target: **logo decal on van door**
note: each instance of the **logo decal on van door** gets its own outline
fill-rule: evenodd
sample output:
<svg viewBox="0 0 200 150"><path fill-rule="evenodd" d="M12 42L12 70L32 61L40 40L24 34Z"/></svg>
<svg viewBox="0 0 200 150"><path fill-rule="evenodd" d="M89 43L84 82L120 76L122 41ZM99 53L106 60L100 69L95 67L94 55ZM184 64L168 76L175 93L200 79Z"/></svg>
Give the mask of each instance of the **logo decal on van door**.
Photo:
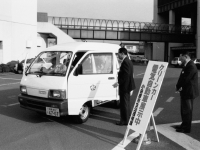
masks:
<svg viewBox="0 0 200 150"><path fill-rule="evenodd" d="M91 85L90 88L93 92L96 88L96 86L95 85Z"/></svg>

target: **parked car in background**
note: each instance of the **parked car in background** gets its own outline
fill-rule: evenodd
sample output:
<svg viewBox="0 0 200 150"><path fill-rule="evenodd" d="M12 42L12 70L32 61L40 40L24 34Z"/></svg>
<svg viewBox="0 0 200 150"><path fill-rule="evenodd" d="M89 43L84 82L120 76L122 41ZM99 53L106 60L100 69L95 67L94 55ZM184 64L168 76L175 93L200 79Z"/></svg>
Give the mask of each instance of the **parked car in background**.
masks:
<svg viewBox="0 0 200 150"><path fill-rule="evenodd" d="M200 69L200 59L194 59L194 64L198 67L196 68Z"/></svg>
<svg viewBox="0 0 200 150"><path fill-rule="evenodd" d="M139 62L138 63L141 61L141 57L137 56L135 58L134 56L132 60L135 62Z"/></svg>
<svg viewBox="0 0 200 150"><path fill-rule="evenodd" d="M6 64L0 64L0 73L6 72L10 72L10 67Z"/></svg>
<svg viewBox="0 0 200 150"><path fill-rule="evenodd" d="M48 67L52 65L50 60L49 60L45 58L40 58L36 60L33 58L29 58L31 59L27 59L26 64L25 70L27 70L30 65L31 65L33 61L35 61L34 63L34 67L31 68L33 69L35 67L41 66L41 65L45 67ZM23 73L23 71L25 60L22 60L20 63L16 64L14 69L17 74Z"/></svg>
<svg viewBox="0 0 200 150"><path fill-rule="evenodd" d="M14 60L11 61L6 64L10 69L10 72L15 72L15 70L14 69L16 64L18 64L18 61Z"/></svg>
<svg viewBox="0 0 200 150"><path fill-rule="evenodd" d="M143 64L147 64L149 60L147 58L143 57L141 57L140 62L145 63Z"/></svg>
<svg viewBox="0 0 200 150"><path fill-rule="evenodd" d="M14 68L14 72L18 74L23 73L23 69L25 60L21 60L23 61L16 63ZM34 59L35 58L29 58L31 59L27 59L26 64L26 70L30 64L31 64Z"/></svg>
<svg viewBox="0 0 200 150"><path fill-rule="evenodd" d="M180 66L181 62L179 57L175 57L171 62L171 64L175 66L176 67Z"/></svg>
<svg viewBox="0 0 200 150"><path fill-rule="evenodd" d="M143 56L145 55L135 55L131 53L129 53L129 54L131 61L139 63L147 63L149 60L148 59Z"/></svg>

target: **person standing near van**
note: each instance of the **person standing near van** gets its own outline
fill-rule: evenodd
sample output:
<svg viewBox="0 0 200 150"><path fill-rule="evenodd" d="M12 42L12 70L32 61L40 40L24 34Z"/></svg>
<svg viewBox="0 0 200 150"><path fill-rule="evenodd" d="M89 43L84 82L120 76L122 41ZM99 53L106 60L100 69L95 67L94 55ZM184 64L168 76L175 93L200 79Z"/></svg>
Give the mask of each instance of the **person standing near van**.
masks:
<svg viewBox="0 0 200 150"><path fill-rule="evenodd" d="M191 60L190 55L188 52L184 52L180 58L181 63L182 61L183 68L181 72L180 76L176 85L176 91L179 92L180 92L181 104L181 112L182 124L178 126L174 127L176 128L176 132L189 133L190 133L191 129L192 120L193 102L193 100L199 96L198 83L198 71L193 61Z"/></svg>
<svg viewBox="0 0 200 150"><path fill-rule="evenodd" d="M115 124L120 126L127 125L131 114L130 101L130 95L132 95L133 90L136 88L133 76L133 65L131 61L128 57L128 53L126 48L122 47L118 50L118 57L121 61L122 62L120 68L118 75L118 83L117 81L114 85L113 83L113 87L115 87L119 86L120 107L120 121Z"/></svg>

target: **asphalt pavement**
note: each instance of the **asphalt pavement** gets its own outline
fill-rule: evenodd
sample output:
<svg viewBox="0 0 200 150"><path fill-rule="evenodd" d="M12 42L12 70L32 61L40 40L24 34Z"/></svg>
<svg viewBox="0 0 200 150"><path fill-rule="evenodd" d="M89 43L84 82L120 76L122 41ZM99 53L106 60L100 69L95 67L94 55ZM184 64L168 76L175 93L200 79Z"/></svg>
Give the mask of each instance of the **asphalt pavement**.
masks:
<svg viewBox="0 0 200 150"><path fill-rule="evenodd" d="M1 73L0 78L0 150L124 150L131 150L136 149L137 145L133 140L138 134L132 131L131 130L124 145L121 145L127 128L126 126L118 126L114 123L119 120L119 109L114 108L112 103L108 103L96 108L92 109L91 115L88 121L83 124L75 124L70 117L61 118L57 118L39 114L35 112L21 108L20 107L17 98L19 91L19 86L22 75L10 73ZM140 149L143 150L185 150L183 149L192 150L200 150L200 112L199 108L200 104L199 98L194 101L193 121L191 133L186 134L174 132L176 131L172 126L181 123L180 110L180 103L179 94L175 93L175 85L181 70L181 68L174 68L170 66L167 70L164 80L161 87L153 113L156 125L156 129L158 133L159 143L157 140L153 127L151 129L147 134L151 140L151 144L147 145L142 145ZM131 107L133 107L144 73L146 69L146 65L135 65L134 67L136 84L137 88L134 92L131 98ZM200 70L199 72L199 86L200 84Z"/></svg>

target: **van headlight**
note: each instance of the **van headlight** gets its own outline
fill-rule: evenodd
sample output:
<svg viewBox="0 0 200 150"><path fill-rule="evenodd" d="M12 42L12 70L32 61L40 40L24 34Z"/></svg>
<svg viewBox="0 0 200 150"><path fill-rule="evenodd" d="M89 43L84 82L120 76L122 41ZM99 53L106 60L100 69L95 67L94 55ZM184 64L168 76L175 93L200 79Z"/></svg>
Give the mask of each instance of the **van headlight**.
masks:
<svg viewBox="0 0 200 150"><path fill-rule="evenodd" d="M62 99L66 99L66 91L64 90L49 90L49 98L53 98Z"/></svg>
<svg viewBox="0 0 200 150"><path fill-rule="evenodd" d="M24 86L20 85L20 92L24 94L27 94L27 90L26 86Z"/></svg>

